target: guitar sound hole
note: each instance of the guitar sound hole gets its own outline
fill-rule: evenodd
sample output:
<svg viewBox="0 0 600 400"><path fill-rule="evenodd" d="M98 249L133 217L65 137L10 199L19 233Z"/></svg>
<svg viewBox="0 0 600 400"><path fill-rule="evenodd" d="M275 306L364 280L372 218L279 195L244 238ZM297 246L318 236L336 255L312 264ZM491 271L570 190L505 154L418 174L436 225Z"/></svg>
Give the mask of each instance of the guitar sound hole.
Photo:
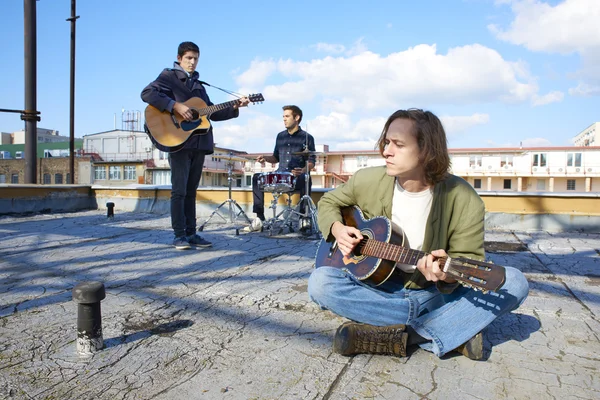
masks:
<svg viewBox="0 0 600 400"><path fill-rule="evenodd" d="M195 121L199 119L199 115L200 116L198 111L194 109L191 109L192 117L191 121Z"/></svg>

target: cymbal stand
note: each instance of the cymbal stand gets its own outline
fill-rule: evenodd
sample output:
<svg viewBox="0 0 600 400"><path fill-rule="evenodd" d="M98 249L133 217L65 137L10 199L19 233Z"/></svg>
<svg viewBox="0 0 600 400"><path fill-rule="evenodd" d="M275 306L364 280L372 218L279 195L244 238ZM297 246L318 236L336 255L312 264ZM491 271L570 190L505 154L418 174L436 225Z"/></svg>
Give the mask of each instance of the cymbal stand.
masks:
<svg viewBox="0 0 600 400"><path fill-rule="evenodd" d="M241 216L250 224L251 220L236 201L232 197L232 183L233 179L232 177L233 173L234 161L230 159L227 163L228 173L228 198L223 202L213 211L209 217L198 229L199 231L203 231L205 225L216 215L223 219L227 224L227 220L219 211L223 206L227 204L229 217L229 223L232 224ZM239 227L236 227L235 230L236 235L239 235Z"/></svg>

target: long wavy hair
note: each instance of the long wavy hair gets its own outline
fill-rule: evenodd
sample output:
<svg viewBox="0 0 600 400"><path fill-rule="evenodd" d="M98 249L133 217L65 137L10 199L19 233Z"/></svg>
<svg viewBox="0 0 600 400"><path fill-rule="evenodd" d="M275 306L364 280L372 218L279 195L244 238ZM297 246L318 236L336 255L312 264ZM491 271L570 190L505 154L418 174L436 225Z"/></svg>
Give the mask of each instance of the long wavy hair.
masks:
<svg viewBox="0 0 600 400"><path fill-rule="evenodd" d="M411 108L407 110L398 110L391 115L386 122L376 146L383 157L387 132L391 123L396 119L400 118L412 120L414 123L414 134L417 140L419 151L419 159L424 168L425 176L428 184L433 185L443 180L446 176L450 167L450 159L448 151L446 134L442 124L438 117L429 111L424 111L420 109Z"/></svg>

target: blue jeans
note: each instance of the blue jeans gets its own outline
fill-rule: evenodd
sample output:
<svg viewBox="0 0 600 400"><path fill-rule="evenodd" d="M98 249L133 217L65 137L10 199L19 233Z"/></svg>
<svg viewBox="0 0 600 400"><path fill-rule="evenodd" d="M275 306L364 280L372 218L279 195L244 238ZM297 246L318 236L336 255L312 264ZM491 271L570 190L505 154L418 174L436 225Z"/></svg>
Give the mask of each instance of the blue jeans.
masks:
<svg viewBox="0 0 600 400"><path fill-rule="evenodd" d="M383 284L381 289L371 287L353 278L341 269L325 266L314 269L308 281L308 292L311 299L322 307L351 320L377 326L385 326L399 324L409 325L421 336L431 341L419 345L440 357L464 343L500 316L518 308L528 295L529 288L527 280L519 270L506 266L506 282L498 292L490 292L486 294L461 286L448 295L441 294L434 285L421 290L410 290L398 285Z"/></svg>
<svg viewBox="0 0 600 400"><path fill-rule="evenodd" d="M204 152L193 149L187 149L185 148L173 153L169 153L169 162L171 169L171 222L175 237L189 236L195 234L196 230L196 195L202 172L205 156Z"/></svg>

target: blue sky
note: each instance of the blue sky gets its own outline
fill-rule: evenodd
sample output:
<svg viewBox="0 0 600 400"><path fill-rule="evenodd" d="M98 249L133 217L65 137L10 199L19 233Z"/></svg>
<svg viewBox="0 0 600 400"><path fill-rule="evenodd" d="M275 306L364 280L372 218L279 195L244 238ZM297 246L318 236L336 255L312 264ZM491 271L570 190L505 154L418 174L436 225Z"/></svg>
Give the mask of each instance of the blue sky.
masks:
<svg viewBox="0 0 600 400"><path fill-rule="evenodd" d="M105 131L120 127L122 110L143 112L145 105L140 98L141 90L176 59L176 48L181 41L195 41L201 49L199 68L201 79L220 87L243 93L263 93L267 101L243 110L236 120L214 123L216 144L250 152L272 151L276 133L283 129L281 105L296 104L304 110L303 126L314 136L317 144L328 144L333 151L372 149L387 117L397 109L413 107L428 109L441 117L448 134L450 147L569 146L573 136L600 118L600 0L456 0L326 1L280 2L270 1L184 2L178 3L150 0L106 1L78 1L77 10L76 87L75 137ZM69 134L70 22L70 0L41 0L37 2L37 65L38 109L43 117L38 126ZM23 0L3 0L0 17L0 108L24 109ZM0 113L0 131L7 132L24 129L18 114ZM208 87L213 103L231 100L230 96Z"/></svg>

